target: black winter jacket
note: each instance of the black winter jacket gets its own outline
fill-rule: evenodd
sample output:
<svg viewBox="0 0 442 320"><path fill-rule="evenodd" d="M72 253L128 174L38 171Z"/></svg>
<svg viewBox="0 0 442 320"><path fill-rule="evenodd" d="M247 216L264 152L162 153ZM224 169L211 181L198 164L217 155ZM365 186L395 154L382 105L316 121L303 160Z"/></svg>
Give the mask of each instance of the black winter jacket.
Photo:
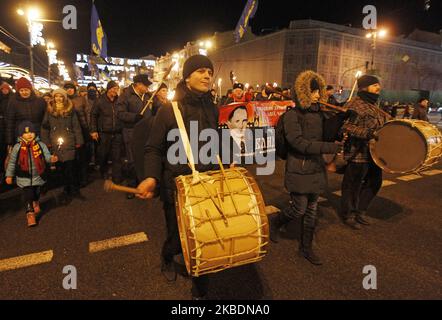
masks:
<svg viewBox="0 0 442 320"><path fill-rule="evenodd" d="M94 104L91 113L91 119L90 132L92 133L96 132L101 133L120 133L122 128L122 123L117 117L117 103L118 99L117 96L113 102L110 100L106 94L103 94Z"/></svg>
<svg viewBox="0 0 442 320"><path fill-rule="evenodd" d="M23 121L27 120L33 123L36 129L37 136L39 134L42 121L46 112L47 105L43 98L36 97L33 91L29 98L23 99L18 92L9 99L5 120L6 122L6 143L9 145L14 145L17 138L17 132L19 124Z"/></svg>
<svg viewBox="0 0 442 320"><path fill-rule="evenodd" d="M124 128L133 129L136 123L140 120L138 116L145 106L150 98L149 94L144 95L143 99L135 93L133 86L129 86L123 93L119 98L117 104L117 116L121 121ZM149 107L144 114L144 117L147 117L151 115L151 110L150 112Z"/></svg>
<svg viewBox="0 0 442 320"><path fill-rule="evenodd" d="M168 197L166 201L170 201L170 195L171 191L176 189L174 180L177 176L192 174L188 165L179 165L170 164L166 158L169 147L177 141L170 142L166 140L169 131L178 127L175 118L172 106L166 105L159 109L152 126L151 135L145 149L145 178L154 178L161 183L162 195ZM204 129L212 128L211 129L217 130L218 126L218 111L209 92L201 96L199 96L189 90L183 82L177 85L176 94L176 98L183 117L187 132L190 133L190 121L198 121L198 134ZM195 169L201 172L219 169L219 166L210 164L208 165L198 164ZM199 148L206 143L199 142Z"/></svg>
<svg viewBox="0 0 442 320"><path fill-rule="evenodd" d="M6 123L5 119L7 107L9 102L9 100L12 94L10 92L8 95L4 95L0 92L0 144L1 144L5 143Z"/></svg>
<svg viewBox="0 0 442 320"><path fill-rule="evenodd" d="M324 119L318 106L315 105L307 109L301 110L289 110L284 119L284 128L289 146L289 152L286 166L285 185L288 191L301 194L319 194L325 191L327 184L327 178L325 164L322 155L336 153L338 149L338 145L334 143L323 142L323 123Z"/></svg>

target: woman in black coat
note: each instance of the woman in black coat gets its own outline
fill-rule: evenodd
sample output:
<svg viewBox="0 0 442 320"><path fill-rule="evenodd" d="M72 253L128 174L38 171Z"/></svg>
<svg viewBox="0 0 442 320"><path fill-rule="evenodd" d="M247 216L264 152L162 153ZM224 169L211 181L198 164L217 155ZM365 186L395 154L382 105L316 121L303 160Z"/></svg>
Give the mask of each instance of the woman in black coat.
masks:
<svg viewBox="0 0 442 320"><path fill-rule="evenodd" d="M319 101L326 101L325 81L321 76L312 71L306 71L299 75L295 84L295 89L298 100L295 109L289 110L283 119L284 130L289 152L287 159L285 177L285 187L290 192L291 198L290 206L285 209L271 220L271 240L277 242L279 229L296 217L302 217L301 230L301 240L300 244L301 254L314 265L322 265L321 259L312 251L312 244L317 218L317 211L319 195L324 192L327 186L327 177L325 164L322 155L327 154L333 154L339 152L339 145L332 142L323 142L323 128L324 116L320 110Z"/></svg>

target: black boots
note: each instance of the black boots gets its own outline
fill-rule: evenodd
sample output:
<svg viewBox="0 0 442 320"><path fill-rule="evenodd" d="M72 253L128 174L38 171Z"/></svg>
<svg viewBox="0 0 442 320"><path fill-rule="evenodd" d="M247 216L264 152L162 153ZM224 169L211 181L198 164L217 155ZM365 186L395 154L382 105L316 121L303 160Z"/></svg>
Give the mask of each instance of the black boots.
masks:
<svg viewBox="0 0 442 320"><path fill-rule="evenodd" d="M371 218L367 217L366 212L361 212L363 211L356 213L355 221L360 224L366 226L370 226L372 224L370 219Z"/></svg>
<svg viewBox="0 0 442 320"><path fill-rule="evenodd" d="M300 251L301 255L314 265L319 266L323 264L319 256L317 256L313 250L312 245L314 234L314 228L303 226L301 226L302 230L301 238Z"/></svg>

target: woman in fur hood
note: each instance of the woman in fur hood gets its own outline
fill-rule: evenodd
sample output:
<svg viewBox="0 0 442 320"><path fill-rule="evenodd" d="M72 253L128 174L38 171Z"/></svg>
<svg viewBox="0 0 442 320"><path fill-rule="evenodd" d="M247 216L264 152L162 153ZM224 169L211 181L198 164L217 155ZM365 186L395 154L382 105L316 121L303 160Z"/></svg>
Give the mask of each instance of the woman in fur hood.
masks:
<svg viewBox="0 0 442 320"><path fill-rule="evenodd" d="M43 142L47 144L51 150L59 159L58 165L63 174L65 186L65 194L70 195L78 191L74 186L73 172L76 149L80 148L84 142L80 124L72 102L67 96L66 90L58 89L53 92L53 100L48 105L47 112L42 123L41 134Z"/></svg>
<svg viewBox="0 0 442 320"><path fill-rule="evenodd" d="M327 101L325 80L318 74L312 71L305 71L299 75L295 83L296 98L296 107L286 113L283 119L284 131L288 148L285 177L285 187L290 192L291 198L290 205L279 213L280 214L271 219L271 240L277 243L279 229L295 218L302 218L301 225L300 254L315 265L322 265L321 259L313 252L312 243L317 220L317 211L319 195L325 191L327 184L327 178L325 165L322 155L327 154L335 154L341 149L338 144L323 141L323 126L324 116L320 109L319 101Z"/></svg>

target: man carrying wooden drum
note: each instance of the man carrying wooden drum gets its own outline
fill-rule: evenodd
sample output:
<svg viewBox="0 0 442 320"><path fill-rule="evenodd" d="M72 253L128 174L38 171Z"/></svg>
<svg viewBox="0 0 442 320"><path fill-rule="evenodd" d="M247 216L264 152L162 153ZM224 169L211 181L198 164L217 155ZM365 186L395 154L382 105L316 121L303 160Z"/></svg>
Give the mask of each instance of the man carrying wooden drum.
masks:
<svg viewBox="0 0 442 320"><path fill-rule="evenodd" d="M353 229L360 230L362 225L369 226L370 222L366 215L368 207L379 191L382 185L382 170L374 162L370 154L369 147L369 143L371 139L376 139L376 131L383 127L384 124L391 119L390 115L382 111L377 105L381 90L379 79L371 75L364 75L358 79L358 92L357 97L353 99L346 105L351 115L347 121L343 125L342 132L347 134L349 138L347 141L345 149L345 158L348 162L342 184L342 192L341 207L344 223Z"/></svg>
<svg viewBox="0 0 442 320"><path fill-rule="evenodd" d="M177 221L174 194L176 187L174 179L179 176L193 173L186 164L171 164L166 157L167 152L172 144L167 138L170 131L178 127L172 106L166 105L158 111L152 127L151 135L145 149L145 180L137 187L141 194L137 196L143 199L153 198L157 185L161 185L161 198L164 204L164 209L167 227L167 238L162 249L162 262L161 271L169 281L176 281L176 272L173 257L182 252ZM195 120L198 124L198 134L205 129L217 130L218 124L218 111L210 94L213 77L213 64L206 56L197 55L189 58L185 63L183 69L183 79L176 88L175 98L183 117L186 131L190 132L190 122ZM192 299L205 299L208 289L208 276L192 277ZM196 167L197 172L204 172L212 170L219 170L219 166L212 164L204 165L199 163ZM199 142L198 151L202 146L203 142Z"/></svg>

